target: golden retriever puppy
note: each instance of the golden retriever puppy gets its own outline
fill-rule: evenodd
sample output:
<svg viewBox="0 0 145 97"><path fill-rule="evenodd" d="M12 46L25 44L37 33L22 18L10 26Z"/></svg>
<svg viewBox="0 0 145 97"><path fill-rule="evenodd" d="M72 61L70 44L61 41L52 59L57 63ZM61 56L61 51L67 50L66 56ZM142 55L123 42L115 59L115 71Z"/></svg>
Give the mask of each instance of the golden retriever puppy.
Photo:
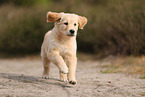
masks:
<svg viewBox="0 0 145 97"><path fill-rule="evenodd" d="M76 38L78 27L80 28L78 29L83 29L87 22L87 20L85 17L79 16L75 14L64 13L48 12L47 15L47 22L55 22L54 28L46 33L41 49L41 55L44 67L43 78L48 78L49 76L49 72L50 62L54 63L58 68L60 73L60 77L61 81L66 81L66 83L69 79L69 83L74 84L78 83L77 82L75 76L77 62L76 53L77 46L76 43ZM68 77L67 75L68 73Z"/></svg>

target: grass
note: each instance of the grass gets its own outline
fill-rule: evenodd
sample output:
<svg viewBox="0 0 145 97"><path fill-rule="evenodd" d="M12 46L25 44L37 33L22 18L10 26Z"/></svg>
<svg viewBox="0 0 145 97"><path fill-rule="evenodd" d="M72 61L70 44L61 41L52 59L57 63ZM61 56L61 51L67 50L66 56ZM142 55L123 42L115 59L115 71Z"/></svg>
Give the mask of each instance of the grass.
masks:
<svg viewBox="0 0 145 97"><path fill-rule="evenodd" d="M143 92L142 91L141 96L145 96L145 92Z"/></svg>
<svg viewBox="0 0 145 97"><path fill-rule="evenodd" d="M125 57L117 56L110 56L102 58L102 57L90 54L78 53L78 59L84 61L90 60L98 62L100 67L101 67L101 68L100 72L104 74L109 73L123 73L131 75L140 75L138 76L142 79L145 79L145 56L136 56L138 57L130 56L123 56Z"/></svg>
<svg viewBox="0 0 145 97"><path fill-rule="evenodd" d="M141 79L145 79L145 74L140 77Z"/></svg>
<svg viewBox="0 0 145 97"><path fill-rule="evenodd" d="M10 55L12 55L18 53L23 55L23 54L27 53L27 54L40 52L40 50L44 35L48 30L49 28L45 25L47 25L46 20L46 16L43 14L46 14L47 11L39 9L40 8L31 8L31 9L24 7L19 8L12 5L6 5L4 6L0 6L1 10L0 9L0 14L2 14L1 18L0 19L0 52L3 53L7 53Z"/></svg>
<svg viewBox="0 0 145 97"><path fill-rule="evenodd" d="M110 55L108 54L119 55L140 55L145 54L145 21L145 11L144 0L134 1L136 0L124 0L126 1L120 0L83 0L85 1L79 0L73 0L69 2L66 0L2 0L1 3L5 1L4 5L1 5L0 8L0 52L11 53L13 54L18 53L22 54L22 52L27 53L27 54L32 53L39 52L43 39L44 34L53 27L53 23L46 23L46 13L49 11L64 12L75 13L87 17L88 21L87 25L84 28L84 30L78 30L78 50L82 52L95 54ZM5 4L7 1L12 2L9 4Z"/></svg>
<svg viewBox="0 0 145 97"><path fill-rule="evenodd" d="M140 75L141 80L142 79L145 79L145 56L135 57L131 56L129 57L120 57L106 58L101 60L100 63L101 63L100 65L102 68L103 69L99 72L106 73L121 73L119 72L133 75Z"/></svg>

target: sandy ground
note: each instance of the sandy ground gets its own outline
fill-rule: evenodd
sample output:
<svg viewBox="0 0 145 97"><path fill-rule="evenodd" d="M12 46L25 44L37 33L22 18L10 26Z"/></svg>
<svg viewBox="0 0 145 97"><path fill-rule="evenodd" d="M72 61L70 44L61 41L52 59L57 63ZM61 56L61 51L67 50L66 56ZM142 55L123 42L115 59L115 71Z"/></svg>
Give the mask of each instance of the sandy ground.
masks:
<svg viewBox="0 0 145 97"><path fill-rule="evenodd" d="M145 90L145 79L140 79L133 76L129 76L124 74L117 73L113 73L103 74L99 71L101 70L99 62L91 61L78 61L77 74L76 76L78 83L77 85L71 85L68 83L66 83L59 81L59 76L57 67L53 64L51 64L50 79L44 80L46 79L41 79L43 69L41 59L39 58L31 58L25 57L27 58L0 59L0 97L140 97L144 96Z"/></svg>

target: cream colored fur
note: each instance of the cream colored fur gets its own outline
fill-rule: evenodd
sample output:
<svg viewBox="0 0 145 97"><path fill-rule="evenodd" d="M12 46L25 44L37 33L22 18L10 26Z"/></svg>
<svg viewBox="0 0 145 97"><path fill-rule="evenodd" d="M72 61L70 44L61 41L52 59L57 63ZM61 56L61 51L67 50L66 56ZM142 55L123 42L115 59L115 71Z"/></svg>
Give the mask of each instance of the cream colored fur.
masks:
<svg viewBox="0 0 145 97"><path fill-rule="evenodd" d="M47 17L47 22L55 22L55 24L54 28L50 31L46 33L41 49L41 55L43 62L44 70L43 74L43 78L48 78L49 76L49 68L50 62L54 63L59 69L60 73L60 79L63 81L67 81L68 78L71 84L75 84L77 83L76 80L75 75L77 63L76 52L77 48L76 43L76 38L78 27L81 29L83 29L83 28L87 22L87 19L84 17L79 16L75 14L62 13L48 12ZM72 35L70 30L73 30L74 32ZM67 79L67 75L68 73L68 77Z"/></svg>

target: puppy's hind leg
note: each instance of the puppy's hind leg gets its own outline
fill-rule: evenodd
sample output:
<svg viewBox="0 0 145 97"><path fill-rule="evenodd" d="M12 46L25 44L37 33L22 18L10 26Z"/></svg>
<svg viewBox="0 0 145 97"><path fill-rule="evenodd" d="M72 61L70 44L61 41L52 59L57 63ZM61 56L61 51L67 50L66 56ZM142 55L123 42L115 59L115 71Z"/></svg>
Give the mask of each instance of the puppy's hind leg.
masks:
<svg viewBox="0 0 145 97"><path fill-rule="evenodd" d="M42 57L43 65L44 69L42 78L47 79L49 78L49 74L50 66L50 60L46 57Z"/></svg>

